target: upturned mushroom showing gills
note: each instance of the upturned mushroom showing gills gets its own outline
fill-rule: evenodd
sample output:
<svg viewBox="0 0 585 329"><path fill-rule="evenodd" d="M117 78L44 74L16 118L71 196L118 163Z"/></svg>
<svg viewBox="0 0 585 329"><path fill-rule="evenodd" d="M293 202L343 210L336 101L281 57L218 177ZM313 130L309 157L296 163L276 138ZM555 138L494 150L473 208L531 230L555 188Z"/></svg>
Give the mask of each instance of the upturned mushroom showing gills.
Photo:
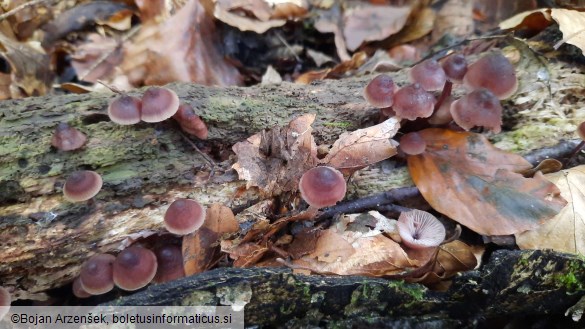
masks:
<svg viewBox="0 0 585 329"><path fill-rule="evenodd" d="M116 123L122 125L130 125L138 123L141 119L141 115L142 103L140 99L127 95L122 95L117 97L109 104L108 109L108 115L111 120Z"/></svg>
<svg viewBox="0 0 585 329"><path fill-rule="evenodd" d="M518 85L518 81L516 75L514 66L510 63L508 59L500 53L492 53L481 58L469 66L467 72L464 77L464 86L470 90L475 90L483 88L490 90L493 94L501 100L508 98L516 92Z"/></svg>
<svg viewBox="0 0 585 329"><path fill-rule="evenodd" d="M92 295L97 295L106 293L112 290L114 286L113 275L113 264L116 258L115 256L108 254L97 254L87 260L82 267L79 277L79 282L83 291L84 291Z"/></svg>
<svg viewBox="0 0 585 329"><path fill-rule="evenodd" d="M51 145L58 149L62 151L68 151L75 150L80 148L84 145L88 138L82 133L76 129L70 126L66 123L60 123L56 128L51 140Z"/></svg>
<svg viewBox="0 0 585 329"><path fill-rule="evenodd" d="M116 286L124 290L133 291L141 288L149 284L153 279L157 270L157 260L155 254L151 251L145 248L137 246L130 246L122 251L116 258L113 264L113 279Z"/></svg>
<svg viewBox="0 0 585 329"><path fill-rule="evenodd" d="M165 245L156 249L155 253L157 260L157 271L153 281L157 283L161 283L171 281L185 276L183 261L182 251L180 247L176 245Z"/></svg>
<svg viewBox="0 0 585 329"><path fill-rule="evenodd" d="M103 183L100 175L93 171L86 170L82 171L76 171L69 175L63 187L63 194L66 199L73 202L79 202L88 200L95 196L101 189Z"/></svg>
<svg viewBox="0 0 585 329"><path fill-rule="evenodd" d="M409 120L414 120L418 118L426 118L432 115L435 104L435 99L433 95L426 91L417 83L406 86L400 89L395 93L393 109L398 117Z"/></svg>
<svg viewBox="0 0 585 329"><path fill-rule="evenodd" d="M176 93L170 89L159 87L149 87L143 95L142 100L141 118L143 121L151 123L163 121L173 116L178 110L180 103L179 99Z"/></svg>
<svg viewBox="0 0 585 329"><path fill-rule="evenodd" d="M378 108L386 108L392 106L393 102L393 97L395 89L396 88L392 78L385 74L380 74L370 81L366 86L364 90L363 95L367 102L371 105Z"/></svg>
<svg viewBox="0 0 585 329"><path fill-rule="evenodd" d="M446 235L446 231L444 226L439 220L429 213L417 209L406 212L402 212L397 223L397 228L403 244L412 249L421 249L439 246L444 240Z"/></svg>
<svg viewBox="0 0 585 329"><path fill-rule="evenodd" d="M340 172L334 168L326 166L318 166L307 171L303 174L300 180L299 185L301 196L311 207L318 208L322 208L335 205L338 202L344 198L347 189L346 182L341 172Z"/></svg>
<svg viewBox="0 0 585 329"><path fill-rule="evenodd" d="M164 216L164 225L169 232L179 235L185 235L196 231L203 225L206 215L206 208L199 204L197 201L189 199L177 199L168 208Z"/></svg>
<svg viewBox="0 0 585 329"><path fill-rule="evenodd" d="M465 130L469 130L475 126L480 126L489 129L495 133L501 132L502 118L502 108L499 99L490 91L486 89L478 89L453 102L450 109L451 114L455 123Z"/></svg>
<svg viewBox="0 0 585 329"><path fill-rule="evenodd" d="M0 287L0 319L1 321L8 312L9 312L11 303L11 296L7 289L1 286Z"/></svg>
<svg viewBox="0 0 585 329"><path fill-rule="evenodd" d="M429 91L434 91L441 90L444 86L447 79L445 72L440 64L436 60L432 59L428 59L414 66L409 70L408 74L409 80L413 83L418 83L424 90Z"/></svg>

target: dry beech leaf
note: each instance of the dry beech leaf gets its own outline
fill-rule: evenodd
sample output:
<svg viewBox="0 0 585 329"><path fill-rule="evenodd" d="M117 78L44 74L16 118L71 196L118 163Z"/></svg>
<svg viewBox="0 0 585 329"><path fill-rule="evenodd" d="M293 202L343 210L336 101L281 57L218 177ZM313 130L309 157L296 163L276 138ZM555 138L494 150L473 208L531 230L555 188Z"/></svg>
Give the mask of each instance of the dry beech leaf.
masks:
<svg viewBox="0 0 585 329"><path fill-rule="evenodd" d="M563 39L561 43L557 43L556 47L563 43L569 43L579 48L583 51L585 51L585 13L578 11L566 9L559 9L555 8L551 10L551 17L559 24L559 28L563 35Z"/></svg>
<svg viewBox="0 0 585 329"><path fill-rule="evenodd" d="M294 240L289 245L287 250L290 255L293 259L297 259L303 256L314 252L317 246L317 239L321 236L322 232L321 230L313 228L305 228L294 236Z"/></svg>
<svg viewBox="0 0 585 329"><path fill-rule="evenodd" d="M556 251L580 254L585 254L585 165L568 169L552 174L545 175L546 178L557 186L560 190L562 195L568 202L567 206L555 217L534 230L516 234L516 243L522 249L552 249Z"/></svg>
<svg viewBox="0 0 585 329"><path fill-rule="evenodd" d="M80 80L90 82L96 82L110 76L114 73L114 69L122 62L123 58L121 43L111 37L103 36L96 33L92 33L87 37L87 41L76 47L75 51L71 56L72 61L71 63L76 72ZM102 58L104 54L109 54L106 58Z"/></svg>
<svg viewBox="0 0 585 329"><path fill-rule="evenodd" d="M215 2L214 15L217 19L242 31L252 31L261 34L274 27L282 26L290 19L298 18L304 15L308 9L308 3L305 1L293 0L295 1L279 1L249 0L245 1L239 0L219 0Z"/></svg>
<svg viewBox="0 0 585 329"><path fill-rule="evenodd" d="M238 245L233 245L230 241L226 241L221 245L222 251L228 253L232 259L234 259L233 267L243 268L250 267L256 264L264 255L269 249L265 246L261 246L257 244L253 243L242 243Z"/></svg>
<svg viewBox="0 0 585 329"><path fill-rule="evenodd" d="M407 157L409 171L414 182L427 202L436 210L478 233L485 235L509 235L538 227L542 222L553 217L565 206L566 202L560 195L559 189L551 183L541 178L525 178L516 172L531 168L530 164L520 156L497 149L483 135L466 132L455 132L450 130L431 128L418 132L426 142L426 151L419 155Z"/></svg>
<svg viewBox="0 0 585 329"><path fill-rule="evenodd" d="M551 11L547 8L545 9L539 9L523 12L513 16L499 23L499 28L504 30L511 29L526 29L537 32L542 30L552 23Z"/></svg>
<svg viewBox="0 0 585 329"><path fill-rule="evenodd" d="M217 261L220 255L219 243L223 235L237 232L239 229L239 225L234 216L230 208L219 204L213 204L207 209L205 222L201 228L195 232L184 236L182 242L182 249L185 272L187 276L203 272L213 266Z"/></svg>
<svg viewBox="0 0 585 329"><path fill-rule="evenodd" d="M400 31L404 26L410 14L411 10L410 6L401 7L372 5L366 5L350 9L344 12L343 27L343 34L349 50L352 51L356 50L361 44L365 42L382 40Z"/></svg>
<svg viewBox="0 0 585 329"><path fill-rule="evenodd" d="M396 147L398 143L391 139L396 133L400 127L399 121L395 117L391 117L383 122L373 126L351 132L343 133L333 145L331 149L325 158L320 162L334 167L347 173L348 170L350 173L372 164L388 158L396 154Z"/></svg>
<svg viewBox="0 0 585 329"><path fill-rule="evenodd" d="M340 261L344 262L357 251L352 246L352 245L334 229L327 229L322 232L317 240L314 251L307 256L307 257L315 259L322 262L331 263Z"/></svg>
<svg viewBox="0 0 585 329"><path fill-rule="evenodd" d="M339 58L344 62L349 61L351 57L347 51L347 47L342 30L343 29L342 12L341 6L339 2L333 2L333 5L327 8L327 10L315 10L314 12L318 17L316 18L314 26L316 30L322 33L334 33L334 40Z"/></svg>
<svg viewBox="0 0 585 329"><path fill-rule="evenodd" d="M338 79L346 76L348 72L360 69L367 59L368 57L365 52L357 52L350 59L339 64L332 68L325 69L321 70L305 72L295 79L295 83L308 84L315 80L330 79Z"/></svg>
<svg viewBox="0 0 585 329"><path fill-rule="evenodd" d="M313 138L311 125L315 119L316 114L305 114L292 120L287 127L282 128L278 127L253 135L246 140L235 144L232 149L239 159L232 167L238 172L239 178L247 181L247 187L256 186L260 188L269 195L277 195L285 191L292 191L297 189L300 178L304 172L316 165L317 161L317 148Z"/></svg>

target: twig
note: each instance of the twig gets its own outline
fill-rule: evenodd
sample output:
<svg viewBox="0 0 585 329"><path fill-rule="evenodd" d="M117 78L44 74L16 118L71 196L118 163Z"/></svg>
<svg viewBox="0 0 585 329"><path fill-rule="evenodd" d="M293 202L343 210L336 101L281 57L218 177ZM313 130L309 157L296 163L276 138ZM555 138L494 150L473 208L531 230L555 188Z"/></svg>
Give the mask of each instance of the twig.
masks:
<svg viewBox="0 0 585 329"><path fill-rule="evenodd" d="M7 12L0 15L0 21L2 21L7 18L29 7L31 7L40 4L44 2L48 2L49 3L55 1L53 0L32 0L32 1L22 4L12 9Z"/></svg>
<svg viewBox="0 0 585 329"><path fill-rule="evenodd" d="M524 156L526 160L530 162L532 165L536 165L540 162L545 159L552 158L557 160L562 161L561 159L570 155L580 142L581 141L577 139L573 139L559 142L558 144L551 147L535 150L531 152Z"/></svg>
<svg viewBox="0 0 585 329"><path fill-rule="evenodd" d="M275 34L276 36L285 46L291 53L299 63L302 63L302 59L296 54L292 48L285 39L281 36L279 32L276 32Z"/></svg>
<svg viewBox="0 0 585 329"><path fill-rule="evenodd" d="M215 169L217 165L210 157L199 149L186 135L181 132L179 132L179 133L188 144L197 152L209 163L211 167L210 178L214 176L215 170Z"/></svg>

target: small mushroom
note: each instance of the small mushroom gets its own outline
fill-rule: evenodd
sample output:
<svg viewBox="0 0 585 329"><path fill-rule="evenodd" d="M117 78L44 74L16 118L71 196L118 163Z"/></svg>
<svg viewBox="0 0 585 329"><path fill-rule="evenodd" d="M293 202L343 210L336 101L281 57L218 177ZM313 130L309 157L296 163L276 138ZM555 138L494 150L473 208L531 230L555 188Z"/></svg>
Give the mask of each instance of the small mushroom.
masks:
<svg viewBox="0 0 585 329"><path fill-rule="evenodd" d="M88 259L84 264L81 269L79 277L80 284L83 291L92 295L98 295L106 293L112 290L114 286L113 275L113 264L116 258L115 256L108 254L97 254ZM75 293L75 286L74 291Z"/></svg>
<svg viewBox="0 0 585 329"><path fill-rule="evenodd" d="M300 180L299 185L301 196L311 207L318 208L322 208L335 205L338 202L343 199L346 193L346 182L341 172L340 172L334 168L326 166L318 166L307 171L303 174Z"/></svg>
<svg viewBox="0 0 585 329"><path fill-rule="evenodd" d="M432 115L428 120L429 123L433 125L443 125L448 123L453 120L450 110L451 106L455 99L452 97L447 97L442 102L438 108L436 108L438 104L436 104L434 113Z"/></svg>
<svg viewBox="0 0 585 329"><path fill-rule="evenodd" d="M130 246L122 251L116 258L113 264L113 280L116 286L124 290L133 291L141 288L149 284L155 276L157 269L157 260L155 254L151 251L145 248L137 246Z"/></svg>
<svg viewBox="0 0 585 329"><path fill-rule="evenodd" d="M181 278L185 276L183 261L182 251L180 247L175 245L165 245L156 249L155 253L157 260L157 271L153 281L159 283L167 282Z"/></svg>
<svg viewBox="0 0 585 329"><path fill-rule="evenodd" d="M510 63L508 59L500 53L491 53L481 58L469 66L463 80L465 87L470 90L475 90L483 88L490 90L493 94L501 100L508 98L516 92L518 85L518 81L516 75L514 66Z"/></svg>
<svg viewBox="0 0 585 329"><path fill-rule="evenodd" d="M178 122L184 132L193 135L200 139L207 139L208 135L208 129L204 122L201 119L195 112L193 108L188 104L182 103L179 107L178 111L172 117Z"/></svg>
<svg viewBox="0 0 585 329"><path fill-rule="evenodd" d="M79 276L73 281L72 288L73 294L78 298L88 298L92 296L93 295L89 293L82 287L80 278Z"/></svg>
<svg viewBox="0 0 585 329"><path fill-rule="evenodd" d="M368 83L364 89L363 95L367 102L371 105L378 108L384 108L392 106L393 102L393 97L395 89L395 85L392 78L385 74L380 74L373 79Z"/></svg>
<svg viewBox="0 0 585 329"><path fill-rule="evenodd" d="M87 136L76 129L70 126L66 123L60 123L56 128L52 137L51 141L51 145L58 149L62 151L68 151L75 150L80 148L84 145L87 140Z"/></svg>
<svg viewBox="0 0 585 329"><path fill-rule="evenodd" d="M460 54L452 54L442 59L441 65L446 75L447 79L453 82L457 83L461 83L467 71L468 66L467 61L464 55Z"/></svg>
<svg viewBox="0 0 585 329"><path fill-rule="evenodd" d="M414 66L409 70L408 75L409 80L413 83L418 83L424 90L429 91L435 91L442 90L444 86L447 79L445 72L440 64L436 60L432 59L428 59Z"/></svg>
<svg viewBox="0 0 585 329"><path fill-rule="evenodd" d="M0 287L0 319L1 321L8 312L9 312L11 304L11 295L7 289L1 286Z"/></svg>
<svg viewBox="0 0 585 329"><path fill-rule="evenodd" d="M475 126L481 126L491 130L495 133L501 132L502 118L502 108L499 99L490 91L486 89L478 89L466 95L460 99L455 101L451 104L450 111L454 121L463 129L469 130Z"/></svg>
<svg viewBox="0 0 585 329"><path fill-rule="evenodd" d="M93 171L85 170L83 171L76 171L69 175L63 187L63 193L65 198L70 201L75 202L85 201L90 199L96 195L100 190L103 184L101 176Z"/></svg>
<svg viewBox="0 0 585 329"><path fill-rule="evenodd" d="M135 97L127 95L120 95L111 102L108 107L108 115L112 121L118 124L123 125L131 125L140 122L141 114L141 110L142 104L141 100Z"/></svg>
<svg viewBox="0 0 585 329"><path fill-rule="evenodd" d="M403 244L412 249L420 249L439 246L444 241L446 234L445 226L435 217L429 213L417 209L406 212L402 212L397 223L397 228Z"/></svg>
<svg viewBox="0 0 585 329"><path fill-rule="evenodd" d="M189 199L177 199L168 208L164 216L164 225L169 232L179 235L184 235L189 234L199 229L204 223L206 215L206 208L199 204L197 201Z"/></svg>
<svg viewBox="0 0 585 329"><path fill-rule="evenodd" d="M149 87L144 93L142 99L141 119L146 122L154 123L163 121L173 116L178 110L180 103L179 99L176 93L169 89L161 87Z"/></svg>
<svg viewBox="0 0 585 329"><path fill-rule="evenodd" d="M408 155L415 155L422 154L426 149L426 143L419 133L415 132L409 132L401 137L399 147L404 153Z"/></svg>
<svg viewBox="0 0 585 329"><path fill-rule="evenodd" d="M435 99L433 95L426 91L417 83L406 86L400 89L395 93L393 109L398 117L409 120L414 120L418 118L425 118L431 116L433 112L435 103Z"/></svg>

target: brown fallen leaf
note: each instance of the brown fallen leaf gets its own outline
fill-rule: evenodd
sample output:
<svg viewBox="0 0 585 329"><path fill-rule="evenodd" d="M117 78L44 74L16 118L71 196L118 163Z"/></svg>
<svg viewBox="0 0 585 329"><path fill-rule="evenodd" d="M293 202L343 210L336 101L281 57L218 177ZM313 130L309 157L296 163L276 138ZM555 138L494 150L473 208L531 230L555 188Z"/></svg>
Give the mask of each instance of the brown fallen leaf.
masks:
<svg viewBox="0 0 585 329"><path fill-rule="evenodd" d="M226 242L221 244L222 251L229 254L230 258L234 259L233 266L239 268L245 268L253 266L264 256L269 249L268 247L259 245L255 243L242 243L238 245L234 245L229 241L224 241Z"/></svg>
<svg viewBox="0 0 585 329"><path fill-rule="evenodd" d="M496 148L482 135L468 132L456 132L444 129L432 128L418 132L426 143L426 151L422 154L407 157L409 171L414 182L427 202L436 210L478 233L486 235L509 235L538 227L544 221L553 217L565 206L566 202L560 195L559 189L548 181L538 178L526 178L514 172L530 169L531 165L521 156L505 152Z"/></svg>
<svg viewBox="0 0 585 329"><path fill-rule="evenodd" d="M580 166L561 171L556 173L545 175L545 178L555 184L561 190L561 196L565 198L568 202L564 209L553 218L541 226L536 229L516 234L516 242L520 249L552 249L556 251L578 254L585 254L585 165Z"/></svg>
<svg viewBox="0 0 585 329"><path fill-rule="evenodd" d="M551 11L552 18L558 23L560 31L563 33L563 39L554 46L557 48L564 43L569 43L579 48L583 51L585 51L585 13L579 11L566 9L553 8Z"/></svg>
<svg viewBox="0 0 585 329"><path fill-rule="evenodd" d="M71 54L71 64L77 73L78 78L83 81L92 82L97 82L97 80L103 80L113 74L115 68L123 61L122 46L118 41L113 38L100 35L101 34L93 33L87 36L87 40L83 43L77 46L73 54ZM106 57L104 59L104 53Z"/></svg>
<svg viewBox="0 0 585 329"><path fill-rule="evenodd" d="M305 72L295 79L295 83L308 84L315 80L330 79L339 79L348 74L348 72L360 69L367 59L368 57L365 52L357 52L350 59L339 64L332 68L325 69L321 70Z"/></svg>
<svg viewBox="0 0 585 329"><path fill-rule="evenodd" d="M545 28L552 24L552 19L549 8L545 8L543 9L539 9L523 12L513 16L499 23L499 28L505 30L511 29L520 30L527 30L533 33L541 32Z"/></svg>
<svg viewBox="0 0 585 329"><path fill-rule="evenodd" d="M297 259L303 256L314 252L317 246L317 239L321 236L322 232L321 230L313 228L305 228L294 236L294 240L289 245L287 250L292 258Z"/></svg>

